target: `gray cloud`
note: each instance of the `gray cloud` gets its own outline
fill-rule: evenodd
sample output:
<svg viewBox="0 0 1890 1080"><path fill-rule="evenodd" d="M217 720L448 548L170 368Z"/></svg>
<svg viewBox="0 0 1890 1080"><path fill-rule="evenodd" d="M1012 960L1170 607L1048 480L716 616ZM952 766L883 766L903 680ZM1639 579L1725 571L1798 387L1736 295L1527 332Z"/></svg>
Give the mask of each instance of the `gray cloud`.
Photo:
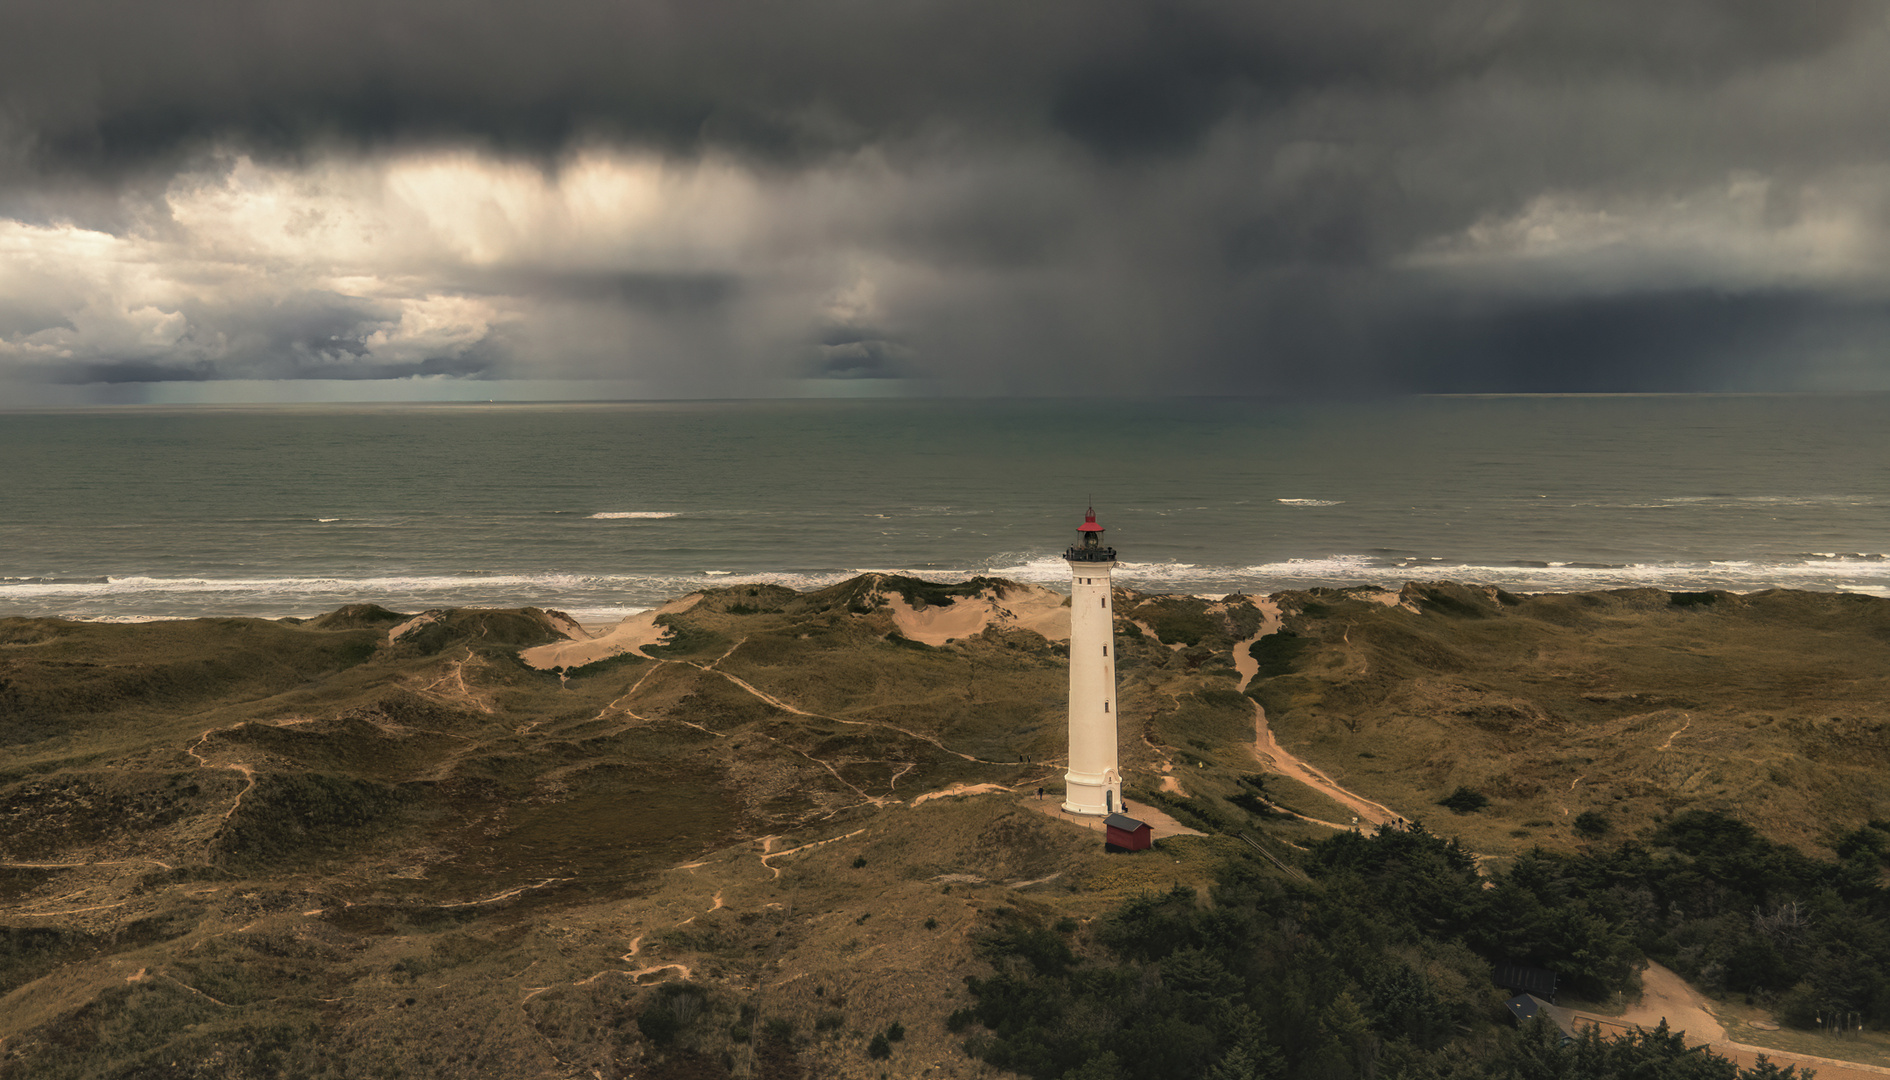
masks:
<svg viewBox="0 0 1890 1080"><path fill-rule="evenodd" d="M640 377L699 392L738 392L769 377L914 378L962 392L1264 392L1819 388L1887 384L1890 151L1881 135L1890 74L1883 0L1679 0L1673 4L1232 0L739 4L572 0L238 5L188 0L169 5L15 3L0 18L0 220L142 238L189 285L101 301L102 276L14 283L0 300L0 343L12 342L15 366L82 382L160 378ZM744 178L712 199L666 187L675 210L592 246L581 231L532 249L533 224L512 223L498 254L468 254L491 239L419 244L393 216L359 229L376 239L337 270L271 248L247 255L268 285L244 286L228 248L175 206L179 176L224 184L238 155L299 175L434 149L523 166L555 181L593 148ZM363 180L320 213L386 193ZM454 297L484 305L452 315Z"/></svg>
<svg viewBox="0 0 1890 1080"><path fill-rule="evenodd" d="M1258 4L1222 0L1002 3L997 0L880 5L824 0L792 5L549 0L528 6L497 0L232 4L197 0L155 6L124 1L89 5L11 4L0 52L0 88L10 115L43 160L97 168L163 154L196 140L236 137L253 146L297 147L318 139L490 138L506 146L549 151L588 131L676 148L726 142L764 153L856 146L935 126L1028 138L1035 127L1055 127L1101 153L1172 151L1190 146L1230 111L1276 109L1309 92L1423 93L1508 72L1565 86L1615 74L1669 83L1707 83L1824 52L1882 17L1870 0L1681 0L1654 8L1613 0L1576 6L1492 1L1401 4L1375 0L1303 0Z"/></svg>

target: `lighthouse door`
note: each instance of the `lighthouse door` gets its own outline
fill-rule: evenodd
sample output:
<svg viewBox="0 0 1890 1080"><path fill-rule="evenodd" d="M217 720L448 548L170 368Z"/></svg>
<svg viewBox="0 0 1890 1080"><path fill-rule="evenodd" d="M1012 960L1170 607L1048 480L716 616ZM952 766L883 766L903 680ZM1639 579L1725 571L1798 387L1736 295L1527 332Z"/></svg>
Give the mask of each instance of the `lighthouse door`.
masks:
<svg viewBox="0 0 1890 1080"><path fill-rule="evenodd" d="M1113 791L1105 790L1105 799L1106 811L1113 814L1115 810L1113 803Z"/></svg>

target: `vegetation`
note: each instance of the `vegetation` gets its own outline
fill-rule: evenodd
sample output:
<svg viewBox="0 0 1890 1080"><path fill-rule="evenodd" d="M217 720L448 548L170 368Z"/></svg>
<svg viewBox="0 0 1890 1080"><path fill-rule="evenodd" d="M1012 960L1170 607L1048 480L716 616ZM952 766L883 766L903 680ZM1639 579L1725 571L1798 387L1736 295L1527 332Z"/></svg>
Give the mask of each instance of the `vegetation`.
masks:
<svg viewBox="0 0 1890 1080"><path fill-rule="evenodd" d="M1715 810L1750 822L1767 837L1806 850L1828 849L1836 836L1890 805L1890 729L1882 722L1882 702L1890 697L1890 602L1875 597L1801 592L1674 594L1648 589L1519 597L1484 588L1431 581L1407 585L1394 605L1330 589L1280 595L1285 627L1253 646L1262 671L1249 687L1281 742L1357 791L1388 806L1420 808L1461 787L1486 795L1488 806L1453 823L1477 851L1501 856L1536 845L1567 851L1594 838L1592 813L1611 821L1618 834L1690 809Z"/></svg>
<svg viewBox="0 0 1890 1080"><path fill-rule="evenodd" d="M1547 965L1585 995L1630 994L1646 957L1792 1024L1885 1023L1885 945L1885 737L1877 714L1890 658L1890 603L1803 595L1695 598L1646 593L1516 598L1461 586L1415 586L1394 606L1332 590L1281 598L1289 628L1254 645L1261 672L1243 695L1233 651L1262 625L1253 601L1117 596L1120 753L1131 795L1204 832L1124 857L1055 817L1068 649L1019 626L998 624L933 647L901 639L893 611L1025 586L866 576L806 595L759 584L710 591L669 616L666 646L558 673L525 667L518 650L557 639L563 620L538 611L397 613L363 604L306 622L223 619L125 626L0 619L0 1078L644 1076L669 1079L988 1074L984 1058L1052 1075L1491 1077L1733 1075L1671 1040L1559 1048L1547 1033L1512 1032L1487 973L1494 959ZM1350 814L1315 788L1255 764L1255 701L1284 744L1348 787L1406 812L1462 787L1489 800L1479 812L1448 817L1461 843L1424 830L1333 835Z"/></svg>
<svg viewBox="0 0 1890 1080"><path fill-rule="evenodd" d="M1080 953L1062 936L1014 913L1000 912L978 943L994 974L968 982L977 1003L953 1015L953 1027L970 1033L966 1046L989 1063L1043 1080L1161 1080L1176 1076L1261 1078L1399 1075L1435 1078L1717 1078L1747 1080L1798 1075L1766 1064L1745 1071L1661 1029L1618 1040L1587 1033L1566 1046L1560 1032L1543 1024L1513 1032L1489 979L1489 954L1554 963L1591 994L1631 985L1636 952L1620 929L1598 924L1588 911L1569 919L1542 905L1552 886L1532 867L1485 891L1470 856L1458 844L1418 831L1336 836L1316 847L1309 862L1317 880L1300 885L1239 861L1225 864L1208 903L1185 885L1132 899L1103 919Z"/></svg>
<svg viewBox="0 0 1890 1080"><path fill-rule="evenodd" d="M1438 804L1458 814L1465 814L1477 812L1488 806L1490 801L1486 795L1460 785L1455 791L1439 800Z"/></svg>

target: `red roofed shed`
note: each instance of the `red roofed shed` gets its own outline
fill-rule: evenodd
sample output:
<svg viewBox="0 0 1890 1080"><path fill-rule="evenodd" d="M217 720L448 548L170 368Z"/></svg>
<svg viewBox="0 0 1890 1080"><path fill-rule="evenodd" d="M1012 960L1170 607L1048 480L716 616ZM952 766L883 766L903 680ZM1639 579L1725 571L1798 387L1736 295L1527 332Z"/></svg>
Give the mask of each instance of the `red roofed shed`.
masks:
<svg viewBox="0 0 1890 1080"><path fill-rule="evenodd" d="M1148 824L1116 812L1105 819L1106 843L1111 846L1131 851L1149 849L1152 844L1152 829Z"/></svg>

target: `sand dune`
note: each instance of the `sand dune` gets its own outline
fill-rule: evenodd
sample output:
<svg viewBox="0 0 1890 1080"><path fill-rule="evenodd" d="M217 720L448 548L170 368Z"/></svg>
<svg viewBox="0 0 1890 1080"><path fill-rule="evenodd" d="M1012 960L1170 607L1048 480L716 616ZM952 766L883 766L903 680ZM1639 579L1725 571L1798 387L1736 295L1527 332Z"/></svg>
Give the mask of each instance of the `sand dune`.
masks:
<svg viewBox="0 0 1890 1080"><path fill-rule="evenodd" d="M570 635L572 639L524 649L519 656L528 665L539 670L578 667L627 652L641 654L645 646L660 644L670 634L667 628L656 624L657 616L683 613L694 607L702 598L701 594L691 594L659 608L629 616L607 631L596 636L583 636L586 632L574 622L557 624L559 630Z"/></svg>
<svg viewBox="0 0 1890 1080"><path fill-rule="evenodd" d="M949 640L974 636L994 623L1031 630L1050 640L1067 640L1070 632L1070 617L1066 597L1049 589L1037 586L1010 584L1001 594L995 589L986 589L974 597L961 598L949 605L933 605L917 610L902 597L895 595L888 597L900 633L912 640L935 646L944 644Z"/></svg>

